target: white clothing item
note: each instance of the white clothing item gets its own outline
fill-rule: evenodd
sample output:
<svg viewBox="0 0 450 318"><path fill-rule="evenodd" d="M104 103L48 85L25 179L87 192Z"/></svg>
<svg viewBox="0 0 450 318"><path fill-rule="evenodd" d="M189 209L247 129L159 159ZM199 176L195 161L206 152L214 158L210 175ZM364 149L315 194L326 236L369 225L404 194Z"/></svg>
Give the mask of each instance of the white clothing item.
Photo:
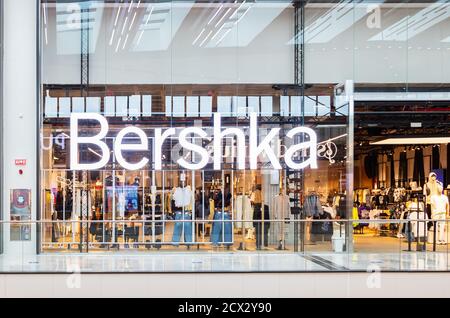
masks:
<svg viewBox="0 0 450 318"><path fill-rule="evenodd" d="M370 220L377 220L379 216L383 211L384 210L378 210L374 209L369 212L369 216ZM372 229L376 230L380 228L380 223L374 222L370 222L369 224L369 228Z"/></svg>
<svg viewBox="0 0 450 318"><path fill-rule="evenodd" d="M272 200L270 210L273 217L278 220L282 220L290 217L290 199L288 195L280 194L275 196ZM285 222L275 222L272 227L274 232L273 236L278 238L279 241L285 241Z"/></svg>
<svg viewBox="0 0 450 318"><path fill-rule="evenodd" d="M419 206L419 211L422 212L424 211L424 203L422 202L421 201L418 205L418 202L412 202L409 206L409 210L412 212L417 212Z"/></svg>
<svg viewBox="0 0 450 318"><path fill-rule="evenodd" d="M276 195L272 200L271 204L271 208L270 210L275 219L282 219L287 218L290 214L290 201L289 196L281 194L280 195Z"/></svg>
<svg viewBox="0 0 450 318"><path fill-rule="evenodd" d="M118 197L117 207L120 217L122 217L122 219L125 215L125 213L126 197L125 192L122 191L118 193Z"/></svg>
<svg viewBox="0 0 450 318"><path fill-rule="evenodd" d="M443 195L435 195L431 196L430 200L432 215L434 215L436 213L446 213L447 211L447 207L449 203L448 197L442 194Z"/></svg>
<svg viewBox="0 0 450 318"><path fill-rule="evenodd" d="M336 209L332 209L334 208L328 206L324 206L323 208L325 213L326 212L329 213L333 219L335 218L337 213Z"/></svg>
<svg viewBox="0 0 450 318"><path fill-rule="evenodd" d="M173 195L173 199L175 200L175 206L179 208L187 207L190 205L192 198L192 193L189 187L181 188L176 187Z"/></svg>
<svg viewBox="0 0 450 318"><path fill-rule="evenodd" d="M82 216L82 193L81 189L77 189L75 192L73 199L73 208L72 219L74 220L78 220L78 218ZM87 217L90 217L92 213L91 212L91 206L92 208L91 201L91 192L87 190L87 200L88 198L87 205Z"/></svg>
<svg viewBox="0 0 450 318"><path fill-rule="evenodd" d="M427 235L427 222L418 222L420 223L418 226L417 221L411 221L411 230L415 238L420 237L426 237ZM418 212L414 212L410 213L408 218L412 220L428 220L428 216L425 212L421 212L417 213Z"/></svg>
<svg viewBox="0 0 450 318"><path fill-rule="evenodd" d="M437 229L434 230L438 231L436 233L436 237L438 242L446 242L446 237L445 232L446 224L445 219L446 221L446 217L445 213L437 213L433 215L433 220L437 220L436 225Z"/></svg>
<svg viewBox="0 0 450 318"><path fill-rule="evenodd" d="M236 222L237 221L246 220L252 220L253 218L253 212L252 210L250 198L244 195L240 195L236 197L235 202L235 210L234 208L235 214L234 213ZM252 222L247 221L243 224L240 222L235 223L236 228L242 228L242 224L243 225L245 229L248 229L253 227Z"/></svg>

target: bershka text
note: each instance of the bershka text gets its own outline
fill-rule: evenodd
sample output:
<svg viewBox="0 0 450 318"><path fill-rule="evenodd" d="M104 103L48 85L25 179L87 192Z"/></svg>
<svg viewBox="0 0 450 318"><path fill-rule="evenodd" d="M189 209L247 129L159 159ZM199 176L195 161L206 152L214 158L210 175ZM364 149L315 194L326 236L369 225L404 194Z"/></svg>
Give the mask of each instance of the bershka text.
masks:
<svg viewBox="0 0 450 318"><path fill-rule="evenodd" d="M236 169L245 171L247 157L246 136L243 129L236 127L222 129L220 113L214 113L213 136L208 136L204 129L197 127L184 127L176 137L176 128L154 128L153 158L155 170L162 171L163 161L162 149L164 142L170 138L177 137L181 147L196 154L201 159L196 162L191 162L182 157L177 160L178 164L185 169L194 170L201 170L210 162L211 157L207 150L201 146L190 141L191 137L213 140L213 151L212 155L214 170L221 170L223 157L223 139L231 136L236 138L237 150L237 162ZM94 170L101 169L107 165L111 157L111 148L103 141L108 134L109 126L105 117L96 113L72 113L70 119L70 165L72 170ZM313 129L306 127L295 127L287 132L286 137L292 140L297 136L303 135L303 142L294 144L287 148L283 156L285 164L292 170L300 170L309 166L313 169L317 169L317 136ZM119 131L114 141L113 150L116 160L125 170L139 170L145 167L149 162L149 158L143 155L140 161L135 163L128 162L122 153L126 151L145 152L150 151L148 137L140 127L128 126ZM265 154L274 169L278 170L282 169L280 161L271 145L272 140L279 137L281 128L272 128L264 138L259 138L256 113L251 113L250 118L248 162L250 169L255 171L258 167L258 156ZM78 153L80 144L88 144L98 146L101 151L100 158L97 162L80 163ZM95 120L100 124L100 132L94 136L79 136L80 121ZM309 149L309 156L301 162L296 162L295 158L300 151L307 153ZM128 136L138 136L138 143L128 144L123 141Z"/></svg>

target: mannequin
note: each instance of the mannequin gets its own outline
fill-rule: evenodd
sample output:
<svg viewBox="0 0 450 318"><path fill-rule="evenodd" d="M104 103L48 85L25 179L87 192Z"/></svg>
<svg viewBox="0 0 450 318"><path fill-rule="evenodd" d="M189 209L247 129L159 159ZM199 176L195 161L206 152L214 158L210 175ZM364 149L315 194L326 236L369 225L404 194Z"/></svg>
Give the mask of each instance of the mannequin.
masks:
<svg viewBox="0 0 450 318"><path fill-rule="evenodd" d="M429 219L433 218L432 217L432 213L431 202L430 200L432 196L437 195L439 195L443 192L438 189L443 187L439 184L439 181L435 178L437 178L436 173L432 172L431 171L428 178L428 182L424 185L424 189L423 192L426 197L426 212ZM428 224L428 228L429 230L432 225L430 221Z"/></svg>
<svg viewBox="0 0 450 318"><path fill-rule="evenodd" d="M186 220L192 220L192 194L191 190L189 186L185 187L184 184L184 178L181 178L181 187L177 187L173 189L173 197L175 209L174 211L175 221ZM177 246L179 242L182 235L184 235L184 243L192 243L192 222L175 222L174 227L172 241L175 246Z"/></svg>
<svg viewBox="0 0 450 318"><path fill-rule="evenodd" d="M446 244L445 233L445 223L446 218L449 213L449 201L447 196L441 193L437 194L431 196L430 200L432 215L432 220L438 221L434 223L436 224L435 230L437 231L437 244Z"/></svg>

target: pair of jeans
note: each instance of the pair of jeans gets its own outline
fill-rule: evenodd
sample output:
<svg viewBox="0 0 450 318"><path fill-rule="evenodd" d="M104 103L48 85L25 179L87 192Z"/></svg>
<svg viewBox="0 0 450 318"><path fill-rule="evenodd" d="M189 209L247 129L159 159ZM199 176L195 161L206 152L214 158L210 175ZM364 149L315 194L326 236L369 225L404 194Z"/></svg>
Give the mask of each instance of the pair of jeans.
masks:
<svg viewBox="0 0 450 318"><path fill-rule="evenodd" d="M218 245L219 243L223 243L228 245L232 245L232 225L231 221L230 214L226 212L215 212L214 217L214 221L212 226L211 241L214 245Z"/></svg>
<svg viewBox="0 0 450 318"><path fill-rule="evenodd" d="M175 222L174 227L172 241L173 244L177 246L180 241L180 237L184 234L184 242L187 243L192 243L192 222ZM192 213L188 212L175 212L175 221L185 220L186 221L192 220Z"/></svg>
<svg viewBox="0 0 450 318"><path fill-rule="evenodd" d="M264 246L267 247L268 247L268 235L270 224L268 221L266 222L258 222L255 227L256 233L256 248L258 249L262 247L262 235L264 235Z"/></svg>

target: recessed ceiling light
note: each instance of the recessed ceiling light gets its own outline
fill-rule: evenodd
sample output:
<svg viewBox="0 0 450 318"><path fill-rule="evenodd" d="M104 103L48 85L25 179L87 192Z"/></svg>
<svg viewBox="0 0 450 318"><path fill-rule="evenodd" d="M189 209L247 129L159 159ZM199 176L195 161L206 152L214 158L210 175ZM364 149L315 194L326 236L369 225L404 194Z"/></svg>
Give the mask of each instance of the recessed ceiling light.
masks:
<svg viewBox="0 0 450 318"><path fill-rule="evenodd" d="M389 138L382 140L369 143L372 145L407 145L428 144L443 144L450 143L450 137L425 137L421 138Z"/></svg>

